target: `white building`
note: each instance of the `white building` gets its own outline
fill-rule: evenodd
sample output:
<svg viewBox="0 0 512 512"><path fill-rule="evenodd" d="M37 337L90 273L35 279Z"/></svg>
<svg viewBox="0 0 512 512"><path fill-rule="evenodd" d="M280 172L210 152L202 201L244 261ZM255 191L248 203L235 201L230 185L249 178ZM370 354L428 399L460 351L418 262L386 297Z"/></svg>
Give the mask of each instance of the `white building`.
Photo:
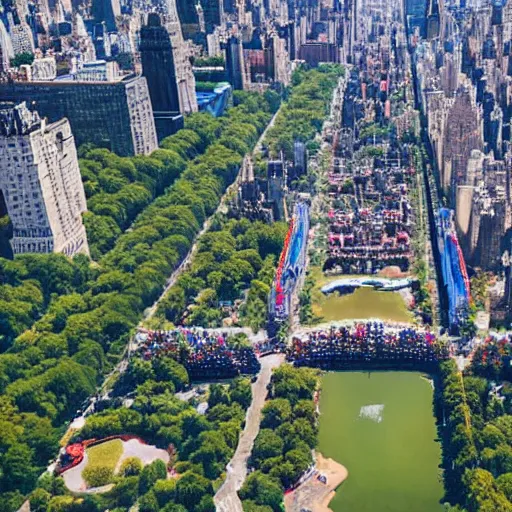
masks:
<svg viewBox="0 0 512 512"><path fill-rule="evenodd" d="M85 229L82 220L82 213L86 211L86 200L80 174L74 140L69 123L66 118L48 125L37 114L28 110L24 102L14 107L0 110L0 191L3 195L9 216L13 225L14 236L11 242L14 254L33 252L39 253L60 252L70 256L80 253L89 253Z"/></svg>

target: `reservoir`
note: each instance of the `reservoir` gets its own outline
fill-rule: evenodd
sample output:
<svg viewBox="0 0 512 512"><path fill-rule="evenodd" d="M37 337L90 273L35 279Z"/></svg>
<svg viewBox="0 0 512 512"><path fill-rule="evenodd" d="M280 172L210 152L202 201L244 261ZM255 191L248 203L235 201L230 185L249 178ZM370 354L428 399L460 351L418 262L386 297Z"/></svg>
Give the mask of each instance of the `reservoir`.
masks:
<svg viewBox="0 0 512 512"><path fill-rule="evenodd" d="M320 404L320 419L319 450L324 456L332 458L346 467L349 474L348 478L338 489L336 495L330 503L330 508L335 512L439 512L443 510L440 501L443 496L442 474L439 466L441 462L441 446L436 440L437 434L433 409L433 390L431 384L420 372L330 372L323 376Z"/></svg>

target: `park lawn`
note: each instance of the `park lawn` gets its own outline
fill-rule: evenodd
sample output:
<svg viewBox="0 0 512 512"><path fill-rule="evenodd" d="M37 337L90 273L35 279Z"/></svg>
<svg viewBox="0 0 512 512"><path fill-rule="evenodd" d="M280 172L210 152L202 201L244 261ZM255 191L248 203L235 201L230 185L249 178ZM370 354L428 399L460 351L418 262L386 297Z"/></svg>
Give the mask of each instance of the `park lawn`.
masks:
<svg viewBox="0 0 512 512"><path fill-rule="evenodd" d="M336 293L326 296L321 292L321 288L328 283L344 277L356 278L361 276L354 275L346 276L325 276L319 267L312 267L310 273L316 282L312 292L312 309L314 314L318 319L318 323L357 319L363 319L378 318L384 321L401 322L412 322L414 318L400 294L396 292L381 292L371 288L360 288L351 294L340 296Z"/></svg>
<svg viewBox="0 0 512 512"><path fill-rule="evenodd" d="M88 448L86 452L88 460L82 476L87 483L89 487L97 487L108 484L112 481L116 467L123 453L123 444L121 440L116 439Z"/></svg>

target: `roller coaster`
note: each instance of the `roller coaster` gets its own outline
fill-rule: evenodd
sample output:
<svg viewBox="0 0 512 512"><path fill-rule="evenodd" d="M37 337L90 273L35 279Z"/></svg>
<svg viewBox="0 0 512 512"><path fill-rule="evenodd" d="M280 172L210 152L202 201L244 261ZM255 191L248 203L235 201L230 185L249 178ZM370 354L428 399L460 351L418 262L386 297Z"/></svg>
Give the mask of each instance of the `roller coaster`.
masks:
<svg viewBox="0 0 512 512"><path fill-rule="evenodd" d="M298 203L295 207L293 216L290 221L288 230L280 257L275 277L269 299L269 311L271 321L283 322L287 320L290 314L291 303L291 299L299 279L304 272L306 263L306 252L309 229L309 206L305 203Z"/></svg>
<svg viewBox="0 0 512 512"><path fill-rule="evenodd" d="M446 208L441 208L438 213L437 218L437 229L439 252L443 281L448 300L448 321L451 332L457 332L461 326L465 324L468 318L469 307L471 299L470 284L462 251L459 244L454 225L453 216L453 211Z"/></svg>

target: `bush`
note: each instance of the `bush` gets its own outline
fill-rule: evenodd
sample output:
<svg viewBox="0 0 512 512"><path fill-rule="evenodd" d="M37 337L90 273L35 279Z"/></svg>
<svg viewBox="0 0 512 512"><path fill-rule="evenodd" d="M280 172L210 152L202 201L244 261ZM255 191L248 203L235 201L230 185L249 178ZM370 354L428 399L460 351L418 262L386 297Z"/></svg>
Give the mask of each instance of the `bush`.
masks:
<svg viewBox="0 0 512 512"><path fill-rule="evenodd" d="M143 465L140 459L136 457L129 457L122 462L119 473L120 476L135 476L139 475L142 470Z"/></svg>
<svg viewBox="0 0 512 512"><path fill-rule="evenodd" d="M112 483L114 475L113 469L107 466L93 466L91 467L87 467L82 471L82 476L85 481L90 488L99 487Z"/></svg>

